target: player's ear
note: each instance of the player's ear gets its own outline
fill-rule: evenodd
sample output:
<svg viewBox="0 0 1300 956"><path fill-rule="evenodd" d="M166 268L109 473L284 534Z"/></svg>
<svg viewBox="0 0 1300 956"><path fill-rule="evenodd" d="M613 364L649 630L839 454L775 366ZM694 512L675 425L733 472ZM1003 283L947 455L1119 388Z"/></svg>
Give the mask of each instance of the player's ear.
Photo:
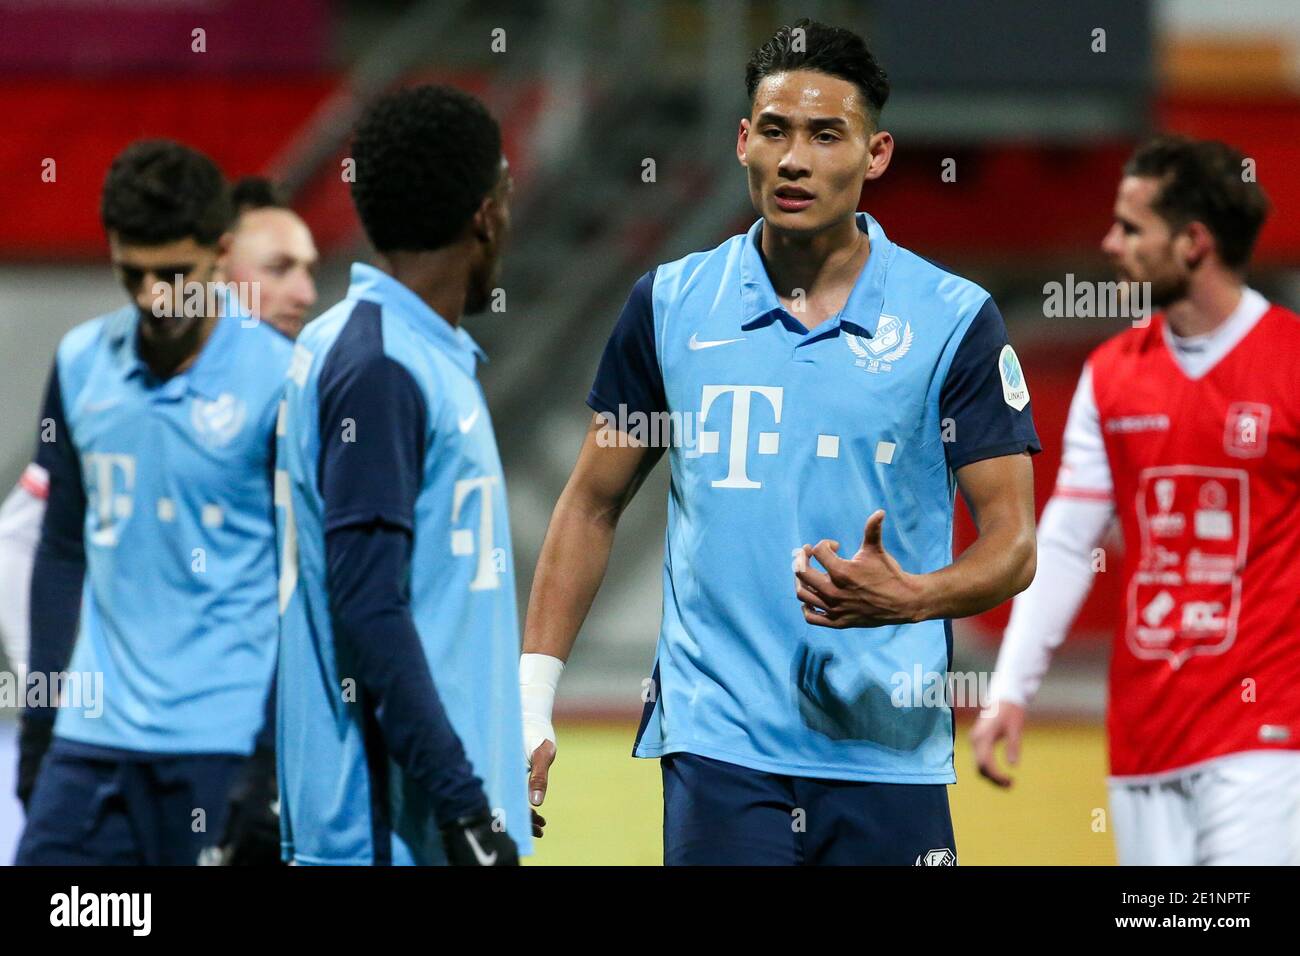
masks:
<svg viewBox="0 0 1300 956"><path fill-rule="evenodd" d="M873 133L868 140L868 149L870 160L864 178L864 182L876 179L883 175L890 163L894 147L894 142L891 132L880 130Z"/></svg>
<svg viewBox="0 0 1300 956"><path fill-rule="evenodd" d="M736 150L738 159L742 166L747 166L747 160L746 158L748 137L750 129L750 120L747 118L741 118L739 125L737 144Z"/></svg>
<svg viewBox="0 0 1300 956"><path fill-rule="evenodd" d="M1180 238L1185 238L1186 252L1184 258L1188 268L1195 268L1205 261L1214 250L1214 240L1212 235L1203 223L1193 220L1185 229Z"/></svg>
<svg viewBox="0 0 1300 956"><path fill-rule="evenodd" d="M503 154L500 161L498 178L495 185L482 200L471 221L471 227L474 237L488 246L500 241L506 228L508 203L512 184L508 161Z"/></svg>
<svg viewBox="0 0 1300 956"><path fill-rule="evenodd" d="M219 237L216 246L217 264L218 268L224 269L229 254L233 245L234 237L232 232L227 231Z"/></svg>
<svg viewBox="0 0 1300 956"><path fill-rule="evenodd" d="M471 220L471 232L475 239L487 245L491 245L495 237L497 226L496 201L491 193L483 199Z"/></svg>

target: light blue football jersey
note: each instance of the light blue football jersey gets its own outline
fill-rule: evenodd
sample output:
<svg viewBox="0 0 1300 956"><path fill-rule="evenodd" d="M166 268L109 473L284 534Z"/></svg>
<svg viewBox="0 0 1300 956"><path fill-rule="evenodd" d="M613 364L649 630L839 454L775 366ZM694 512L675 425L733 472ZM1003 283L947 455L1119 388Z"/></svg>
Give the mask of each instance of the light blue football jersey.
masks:
<svg viewBox="0 0 1300 956"><path fill-rule="evenodd" d="M956 470L976 460L1038 450L1025 383L1001 317L986 291L891 242L875 219L859 213L858 224L870 239L870 255L842 311L810 331L779 303L759 251L762 223L714 248L659 267L638 282L609 343L588 402L611 420L634 413L669 413L681 438L670 450L671 480L663 578L664 610L651 687L634 753L644 758L685 751L771 773L858 781L952 783L953 723L950 707L911 685L947 681L952 649L950 622L942 620L870 629L829 630L806 624L795 594L794 557L802 544L837 539L846 558L858 549L868 515L885 508L883 546L911 573L933 572L950 564Z"/></svg>
<svg viewBox="0 0 1300 956"><path fill-rule="evenodd" d="M296 346L280 428L280 471L277 476L282 558L278 725L282 831L286 856L301 864L437 864L445 859L429 799L387 753L364 695L349 689L347 649L336 642L327 587L326 533L333 529L375 519L410 530L409 607L438 696L486 793L492 812L525 854L531 847L518 682L519 633L504 477L488 411L475 371L482 354L466 331L453 328L401 283L371 266L355 264L347 297L305 328ZM411 505L393 506L386 486L406 478L378 475L374 498L344 514L323 498L319 480L323 429L340 423L322 421L322 396L372 361L386 357L416 384L420 409L408 422L398 408L357 424L403 431L418 427L423 454Z"/></svg>
<svg viewBox="0 0 1300 956"><path fill-rule="evenodd" d="M264 718L276 647L276 565L272 489L273 427L292 346L268 326L233 313L220 317L192 367L164 381L157 380L136 354L136 307L128 306L72 329L57 348L56 373L66 425L79 460L86 497L84 536L86 569L80 626L69 670L103 675L102 713L84 706L60 708L55 727L56 737L94 746L151 753L250 753Z"/></svg>

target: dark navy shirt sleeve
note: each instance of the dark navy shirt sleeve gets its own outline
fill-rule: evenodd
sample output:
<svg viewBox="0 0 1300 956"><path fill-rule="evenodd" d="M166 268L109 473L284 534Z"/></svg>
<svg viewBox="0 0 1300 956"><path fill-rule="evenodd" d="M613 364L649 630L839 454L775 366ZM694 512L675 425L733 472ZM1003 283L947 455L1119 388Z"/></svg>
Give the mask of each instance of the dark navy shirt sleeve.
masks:
<svg viewBox="0 0 1300 956"><path fill-rule="evenodd" d="M440 700L411 615L409 582L411 539L405 531L376 522L366 527L351 526L326 534L327 577L330 611L342 672L356 677L361 692L358 699L377 725L388 753L430 798L439 825L487 812L487 799Z"/></svg>
<svg viewBox="0 0 1300 956"><path fill-rule="evenodd" d="M416 500L422 484L427 410L422 392L407 369L384 354L378 308L364 302L350 319L323 366L318 383L321 446L317 474L324 505L327 588L332 623L344 674L357 679L360 701L377 726L388 753L429 796L440 824L487 810L487 800L442 705L411 613L409 580Z"/></svg>
<svg viewBox="0 0 1300 956"><path fill-rule="evenodd" d="M30 673L49 674L67 670L77 635L86 563L83 538L86 509L86 499L79 455L73 443L64 412L57 362L48 379L34 461L49 473L49 493L31 578L29 615L30 631ZM51 720L56 716L54 706L41 713L29 712L28 717Z"/></svg>
<svg viewBox="0 0 1300 956"><path fill-rule="evenodd" d="M1018 360L1004 359L1003 350L1009 343L1004 320L990 297L970 324L953 358L940 394L940 414L948 463L952 471L981 460L1026 452L1037 453L1042 450L1033 424L1031 403L1026 402L1021 410L1010 404L1004 384L1004 376L1012 389L1026 387Z"/></svg>
<svg viewBox="0 0 1300 956"><path fill-rule="evenodd" d="M655 271L651 270L639 279L633 288L604 351L587 403L596 412L618 415L620 406L624 406L628 414L635 412L650 414L668 411L661 368L656 353L652 294Z"/></svg>
<svg viewBox="0 0 1300 956"><path fill-rule="evenodd" d="M382 345L348 342L353 326L371 324L355 315L327 358L318 380L320 453L317 482L324 502L324 532L342 527L380 521L412 532L414 528L414 509L422 478L427 412L423 396L408 369L382 353Z"/></svg>

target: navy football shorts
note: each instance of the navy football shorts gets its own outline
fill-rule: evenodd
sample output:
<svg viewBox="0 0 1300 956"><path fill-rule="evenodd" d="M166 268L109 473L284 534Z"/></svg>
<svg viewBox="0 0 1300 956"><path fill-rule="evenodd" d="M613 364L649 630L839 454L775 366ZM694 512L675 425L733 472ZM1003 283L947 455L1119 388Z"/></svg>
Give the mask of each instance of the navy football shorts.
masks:
<svg viewBox="0 0 1300 956"><path fill-rule="evenodd" d="M903 784L842 781L771 774L692 754L678 753L661 757L664 794L664 861L666 865L955 865L957 857L945 784Z"/></svg>

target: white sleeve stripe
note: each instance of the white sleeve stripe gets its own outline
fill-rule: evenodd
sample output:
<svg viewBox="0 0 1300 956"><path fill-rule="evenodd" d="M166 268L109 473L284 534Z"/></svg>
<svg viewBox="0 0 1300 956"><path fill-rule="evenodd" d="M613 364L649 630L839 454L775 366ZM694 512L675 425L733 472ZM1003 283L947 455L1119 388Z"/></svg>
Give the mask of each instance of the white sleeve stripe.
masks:
<svg viewBox="0 0 1300 956"><path fill-rule="evenodd" d="M1084 367L1072 399L1064 433L1062 458L1056 484L1060 489L1080 489L1093 493L1112 490L1113 483L1093 387L1091 363Z"/></svg>
<svg viewBox="0 0 1300 956"><path fill-rule="evenodd" d="M1087 489L1062 486L1058 484L1053 491L1053 495L1058 496L1090 500L1109 501L1114 497L1109 489Z"/></svg>
<svg viewBox="0 0 1300 956"><path fill-rule="evenodd" d="M1064 640L1093 583L1092 551L1111 521L1115 510L1109 502L1058 496L1052 496L1045 508L1038 527L1038 562L1036 575L1029 588L1015 598L991 683L991 698L1026 705L1033 699L1050 664L1052 653Z"/></svg>

